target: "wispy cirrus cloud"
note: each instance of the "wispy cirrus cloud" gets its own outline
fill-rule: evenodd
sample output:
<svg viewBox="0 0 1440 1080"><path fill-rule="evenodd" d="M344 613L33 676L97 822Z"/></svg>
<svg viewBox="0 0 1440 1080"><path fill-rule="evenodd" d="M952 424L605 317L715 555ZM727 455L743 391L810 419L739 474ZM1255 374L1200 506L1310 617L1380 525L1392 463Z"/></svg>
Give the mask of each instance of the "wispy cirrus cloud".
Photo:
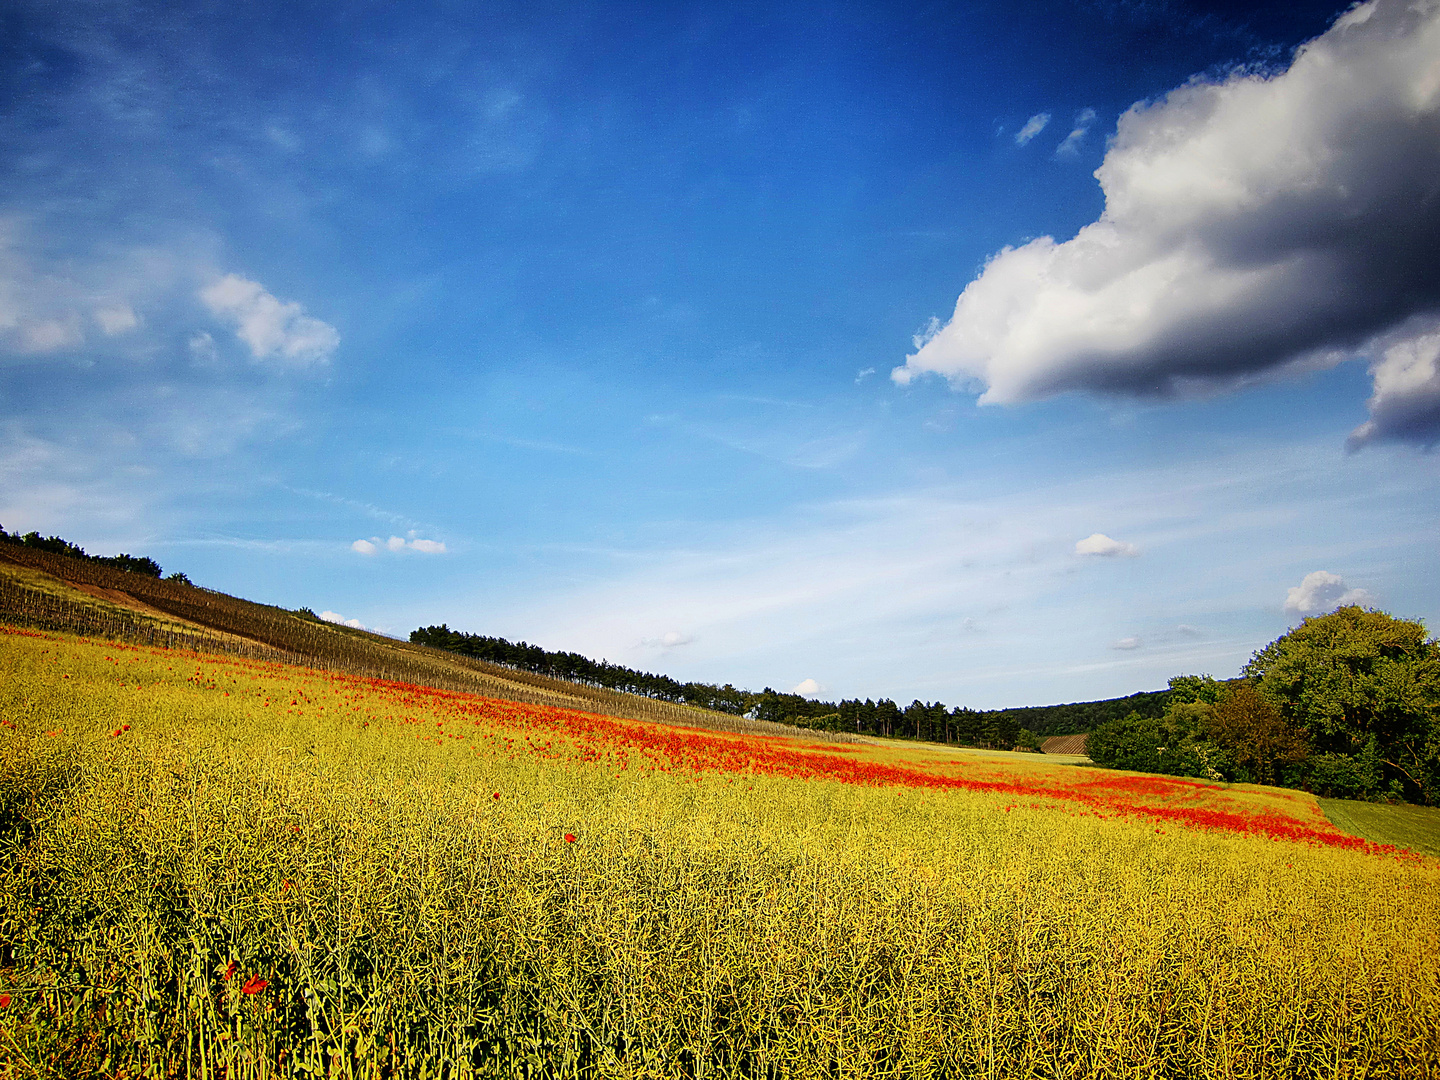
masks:
<svg viewBox="0 0 1440 1080"><path fill-rule="evenodd" d="M1092 108L1087 107L1078 113L1073 123L1072 129L1055 151L1057 158L1071 158L1078 157L1080 148L1091 126L1097 117L1096 111Z"/></svg>
<svg viewBox="0 0 1440 1080"><path fill-rule="evenodd" d="M1023 146L1027 144L1043 131L1051 119L1051 113L1040 113L1032 115L1029 119L1015 135L1014 140L1017 145Z"/></svg>
<svg viewBox="0 0 1440 1080"><path fill-rule="evenodd" d="M1302 563L1343 552L1355 559L1354 530L1390 499L1417 497L1433 483L1434 467L1392 475L1384 459L1354 460L1342 480L1314 441L1302 447L1265 446L1207 458L1180 471L1158 467L975 498L960 486L807 506L793 523L745 523L657 551L636 552L598 580L500 600L448 600L445 612L478 611L492 632L640 666L652 661L654 625L682 625L697 641L672 655L665 670L675 677L786 687L804 671L842 696L875 695L989 705L1020 704L995 690L1023 668L1025 701L1081 700L1162 685L1180 671L1235 672L1249 655L1285 629L1274 595L1309 569ZM1119 537L1097 546L1114 554L1076 557L1076 540L1099 514ZM1368 559L1382 566L1380 552L1410 550L1421 541L1403 531L1367 536ZM1260 539L1306 521L1304 546L1278 551ZM1146 537L1144 558L1127 558L1128 536ZM1134 648L1111 647L1133 637ZM440 612L415 617L439 622Z"/></svg>

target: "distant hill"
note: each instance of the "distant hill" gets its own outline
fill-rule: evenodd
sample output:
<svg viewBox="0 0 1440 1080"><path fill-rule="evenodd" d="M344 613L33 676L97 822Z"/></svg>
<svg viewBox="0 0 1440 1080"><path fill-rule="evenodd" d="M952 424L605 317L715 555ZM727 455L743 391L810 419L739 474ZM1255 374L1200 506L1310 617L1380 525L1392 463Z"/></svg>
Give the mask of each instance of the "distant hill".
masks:
<svg viewBox="0 0 1440 1080"><path fill-rule="evenodd" d="M182 578L162 579L154 575L123 570L99 560L59 553L44 546L0 542L0 622L207 652L220 652L438 688L471 692L495 698L671 724L771 734L795 734L792 727L662 701L524 671L323 621L310 613L256 603L195 586Z"/></svg>

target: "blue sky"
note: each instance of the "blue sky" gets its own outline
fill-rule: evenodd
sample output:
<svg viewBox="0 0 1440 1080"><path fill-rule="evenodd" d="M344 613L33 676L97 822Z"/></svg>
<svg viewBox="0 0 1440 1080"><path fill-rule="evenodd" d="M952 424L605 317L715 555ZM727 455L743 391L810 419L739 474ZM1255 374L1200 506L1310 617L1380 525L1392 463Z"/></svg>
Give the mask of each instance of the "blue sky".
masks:
<svg viewBox="0 0 1440 1080"><path fill-rule="evenodd" d="M1227 675L1299 618L1349 598L1436 624L1440 393L1440 78L1434 6L1341 9L1333 4L1216 5L1176 2L708 5L3 3L0 14L0 524L67 536L94 552L147 554L199 583L261 601L325 611L394 634L438 622L707 681L987 707L1085 699L1156 688L1180 671Z"/></svg>

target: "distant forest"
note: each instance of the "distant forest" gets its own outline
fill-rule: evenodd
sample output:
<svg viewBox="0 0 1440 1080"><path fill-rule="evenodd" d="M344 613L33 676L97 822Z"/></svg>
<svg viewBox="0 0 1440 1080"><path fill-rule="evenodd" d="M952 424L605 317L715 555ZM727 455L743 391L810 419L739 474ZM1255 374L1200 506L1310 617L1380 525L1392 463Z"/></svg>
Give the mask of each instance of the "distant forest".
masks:
<svg viewBox="0 0 1440 1080"><path fill-rule="evenodd" d="M1090 702L995 710L978 710L916 700L904 708L889 699L850 699L837 702L816 701L767 688L759 693L700 682L685 682L586 657L574 652L552 652L528 643L454 631L444 624L413 630L409 641L531 672L683 704L807 728L1005 749L1053 736L1088 733L1105 722L1136 713L1147 718L1163 715L1170 691L1143 692L1121 698Z"/></svg>
<svg viewBox="0 0 1440 1080"><path fill-rule="evenodd" d="M87 554L81 547L58 536L43 537L34 531L22 535L9 533L0 525L0 542L29 547L68 557L92 561L121 570L158 578L162 575L161 567L156 561L148 557L135 557L124 553L114 556L96 556ZM189 581L182 573L171 574L171 579Z"/></svg>

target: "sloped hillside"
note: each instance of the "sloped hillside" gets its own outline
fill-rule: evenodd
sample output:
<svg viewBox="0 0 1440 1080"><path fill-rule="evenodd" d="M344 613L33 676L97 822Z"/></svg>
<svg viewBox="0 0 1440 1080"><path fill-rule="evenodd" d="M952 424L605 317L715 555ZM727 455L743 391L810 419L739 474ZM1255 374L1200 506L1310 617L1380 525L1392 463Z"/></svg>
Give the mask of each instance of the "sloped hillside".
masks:
<svg viewBox="0 0 1440 1080"><path fill-rule="evenodd" d="M0 621L207 652L219 652L339 671L367 677L477 693L505 700L575 709L612 716L732 731L793 733L793 728L665 702L531 673L322 621L304 613L252 602L180 581L166 580L24 546L0 544Z"/></svg>

